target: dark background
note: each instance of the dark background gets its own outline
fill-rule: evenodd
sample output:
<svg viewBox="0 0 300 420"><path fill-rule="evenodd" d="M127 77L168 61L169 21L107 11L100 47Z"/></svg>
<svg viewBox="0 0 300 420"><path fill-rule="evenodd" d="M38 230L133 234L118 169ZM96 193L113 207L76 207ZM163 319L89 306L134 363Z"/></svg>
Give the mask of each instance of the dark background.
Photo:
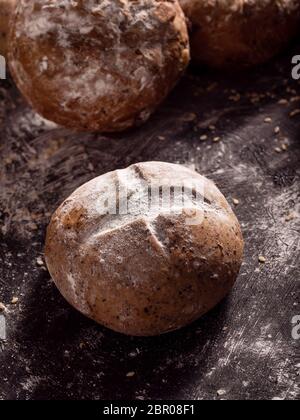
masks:
<svg viewBox="0 0 300 420"><path fill-rule="evenodd" d="M291 57L300 52L296 47L283 56L261 68L238 75L214 73L192 68L161 108L145 126L125 134L110 136L72 133L43 121L24 103L9 80L0 83L0 299L6 306L7 339L0 341L0 399L274 399L299 399L299 341L292 340L292 317L300 314L299 299L299 256L300 244L299 203L300 114L293 117L289 114L300 107L300 85L291 78ZM214 180L232 204L234 197L241 202L235 209L241 223L246 243L245 258L239 278L232 294L213 311L189 327L157 338L131 338L114 333L83 317L69 306L59 294L41 262L46 227L52 212L76 187L98 175L136 162L158 160L187 165ZM274 149L288 143L288 150L280 153ZM258 262L259 255L266 257L266 265ZM13 296L19 299L15 305L11 303ZM289 100L286 104L277 102L283 99ZM267 117L273 118L271 122L264 122ZM199 140L207 134L208 140Z"/></svg>

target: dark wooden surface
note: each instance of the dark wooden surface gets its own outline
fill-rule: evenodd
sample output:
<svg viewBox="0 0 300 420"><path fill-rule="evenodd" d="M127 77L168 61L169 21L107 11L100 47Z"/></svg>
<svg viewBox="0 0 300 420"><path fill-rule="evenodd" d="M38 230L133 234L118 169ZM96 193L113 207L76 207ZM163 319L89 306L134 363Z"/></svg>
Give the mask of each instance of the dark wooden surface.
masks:
<svg viewBox="0 0 300 420"><path fill-rule="evenodd" d="M234 75L208 74L191 69L165 104L144 127L119 136L79 135L46 124L23 103L10 81L1 81L0 96L0 299L6 306L5 317L8 337L0 342L0 399L225 399L298 399L299 341L292 340L292 317L300 313L299 300L299 236L300 114L290 118L290 112L300 107L300 85L291 78L291 56L299 50L295 49L264 67L239 76ZM132 338L116 334L97 325L72 309L59 294L45 269L39 262L43 249L45 229L53 209L78 186L99 174L137 162L158 160L184 164L213 179L231 202L235 198L241 202L235 209L242 225L246 243L245 259L238 281L231 295L208 315L183 330L156 338ZM288 150L279 154L274 150L284 142L288 142ZM258 262L259 255L266 257L266 265ZM290 100L287 105L277 103L284 98ZM19 299L15 305L11 303L13 296ZM205 142L199 138L206 134L208 138ZM127 372L135 372L135 376L127 377ZM281 128L278 135L274 131L277 126ZM265 122L266 117L273 118L270 123ZM218 143L212 140L217 137L222 138Z"/></svg>

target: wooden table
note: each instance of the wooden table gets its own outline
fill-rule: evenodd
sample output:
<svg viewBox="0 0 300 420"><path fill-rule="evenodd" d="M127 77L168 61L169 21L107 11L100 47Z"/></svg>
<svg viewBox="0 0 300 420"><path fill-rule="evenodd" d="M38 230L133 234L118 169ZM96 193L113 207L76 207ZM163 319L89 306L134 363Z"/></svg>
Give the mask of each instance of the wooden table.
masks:
<svg viewBox="0 0 300 420"><path fill-rule="evenodd" d="M145 126L125 134L109 137L91 134L75 134L43 121L24 103L9 80L0 82L0 299L7 307L1 322L6 322L6 340L0 341L0 399L188 399L299 399L298 379L299 371L299 341L292 338L292 318L300 314L299 299L300 199L300 115L292 111L300 108L300 84L291 78L291 57L300 50L294 47L289 53L264 67L238 76L207 73L192 68L164 105ZM174 333L155 338L132 338L116 334L83 317L69 306L59 294L42 262L45 229L52 212L61 201L79 185L98 175L140 161L156 160L179 163L195 169L215 181L232 204L234 199L240 200L235 210L241 222L246 242L245 258L238 281L231 295L214 310L193 325ZM265 264L259 262L259 255L267 259ZM127 372L135 372L134 376L127 377Z"/></svg>

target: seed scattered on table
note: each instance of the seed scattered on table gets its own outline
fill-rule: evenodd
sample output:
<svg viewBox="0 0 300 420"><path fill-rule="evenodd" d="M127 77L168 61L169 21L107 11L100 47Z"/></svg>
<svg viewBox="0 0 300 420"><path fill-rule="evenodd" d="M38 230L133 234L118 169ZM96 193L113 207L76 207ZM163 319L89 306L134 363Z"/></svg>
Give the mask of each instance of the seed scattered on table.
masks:
<svg viewBox="0 0 300 420"><path fill-rule="evenodd" d="M277 126L276 128L275 126L274 132L275 134L279 134L281 130L279 126Z"/></svg>
<svg viewBox="0 0 300 420"><path fill-rule="evenodd" d="M36 261L37 265L40 266L44 266L44 263L42 258L40 257L38 257Z"/></svg>
<svg viewBox="0 0 300 420"><path fill-rule="evenodd" d="M218 87L218 83L216 82L215 82L207 86L206 90L208 91L206 92L210 92L214 90Z"/></svg>
<svg viewBox="0 0 300 420"><path fill-rule="evenodd" d="M239 102L241 99L241 95L239 93L229 96L229 100L233 101L234 102Z"/></svg>
<svg viewBox="0 0 300 420"><path fill-rule="evenodd" d="M234 198L233 200L233 204L237 206L238 204L239 206L240 202L238 199Z"/></svg>
<svg viewBox="0 0 300 420"><path fill-rule="evenodd" d="M221 389L217 391L217 395L220 396L222 396L226 395L226 390L222 389Z"/></svg>
<svg viewBox="0 0 300 420"><path fill-rule="evenodd" d="M261 263L265 264L266 262L266 258L263 256L259 256L259 258L258 258L260 263Z"/></svg>
<svg viewBox="0 0 300 420"><path fill-rule="evenodd" d="M222 331L226 332L228 329L227 325L226 327L225 325L222 329Z"/></svg>
<svg viewBox="0 0 300 420"><path fill-rule="evenodd" d="M19 298L17 297L13 297L11 301L11 304L17 304L19 302Z"/></svg>
<svg viewBox="0 0 300 420"><path fill-rule="evenodd" d="M294 213L293 211L289 213L285 218L286 221L288 222L293 220L296 219L297 216L295 212Z"/></svg>
<svg viewBox="0 0 300 420"><path fill-rule="evenodd" d="M196 120L197 119L197 115L194 113L187 113L185 114L184 114L182 118L183 122L192 122Z"/></svg>
<svg viewBox="0 0 300 420"><path fill-rule="evenodd" d="M292 118L300 114L300 109L295 109L294 111L290 112L289 116Z"/></svg>
<svg viewBox="0 0 300 420"><path fill-rule="evenodd" d="M290 97L290 101L291 103L298 102L300 101L300 96L295 96L291 98Z"/></svg>
<svg viewBox="0 0 300 420"><path fill-rule="evenodd" d="M282 99L278 101L278 104L281 105L288 105L289 103L290 102L286 99Z"/></svg>
<svg viewBox="0 0 300 420"><path fill-rule="evenodd" d="M126 375L126 377L131 377L135 376L135 372L128 372Z"/></svg>

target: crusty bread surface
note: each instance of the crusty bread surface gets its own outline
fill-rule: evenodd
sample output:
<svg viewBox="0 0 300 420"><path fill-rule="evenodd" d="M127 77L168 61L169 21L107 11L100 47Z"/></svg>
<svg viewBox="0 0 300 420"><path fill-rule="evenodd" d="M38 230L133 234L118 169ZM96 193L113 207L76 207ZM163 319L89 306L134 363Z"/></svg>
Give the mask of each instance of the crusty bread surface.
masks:
<svg viewBox="0 0 300 420"><path fill-rule="evenodd" d="M20 0L10 34L9 58L10 68L17 85L34 109L44 117L61 125L82 131L116 132L124 130L146 121L152 113L165 98L180 78L189 63L189 43L185 16L177 0L92 0L86 1Z"/></svg>
<svg viewBox="0 0 300 420"><path fill-rule="evenodd" d="M191 23L191 43L192 59L197 62L215 68L233 71L264 63L284 49L287 45L300 31L300 0L294 0L180 0L180 4Z"/></svg>
<svg viewBox="0 0 300 420"><path fill-rule="evenodd" d="M7 43L8 33L10 26L9 22L15 5L15 0L0 0L0 55L6 56L7 52Z"/></svg>
<svg viewBox="0 0 300 420"><path fill-rule="evenodd" d="M137 336L149 336L162 334L185 326L210 310L226 296L234 284L241 266L243 251L243 239L238 221L226 200L213 182L191 170L179 165L157 162L133 164L129 168L108 173L92 180L75 191L56 211L48 228L45 253L47 265L54 281L64 297L82 313L114 331ZM154 207L149 206L149 186L152 191L174 191L183 186L192 192L190 200L173 204L172 211L168 201L161 201ZM128 212L124 211L122 200L128 200ZM117 191L118 205L114 205L115 190Z"/></svg>

